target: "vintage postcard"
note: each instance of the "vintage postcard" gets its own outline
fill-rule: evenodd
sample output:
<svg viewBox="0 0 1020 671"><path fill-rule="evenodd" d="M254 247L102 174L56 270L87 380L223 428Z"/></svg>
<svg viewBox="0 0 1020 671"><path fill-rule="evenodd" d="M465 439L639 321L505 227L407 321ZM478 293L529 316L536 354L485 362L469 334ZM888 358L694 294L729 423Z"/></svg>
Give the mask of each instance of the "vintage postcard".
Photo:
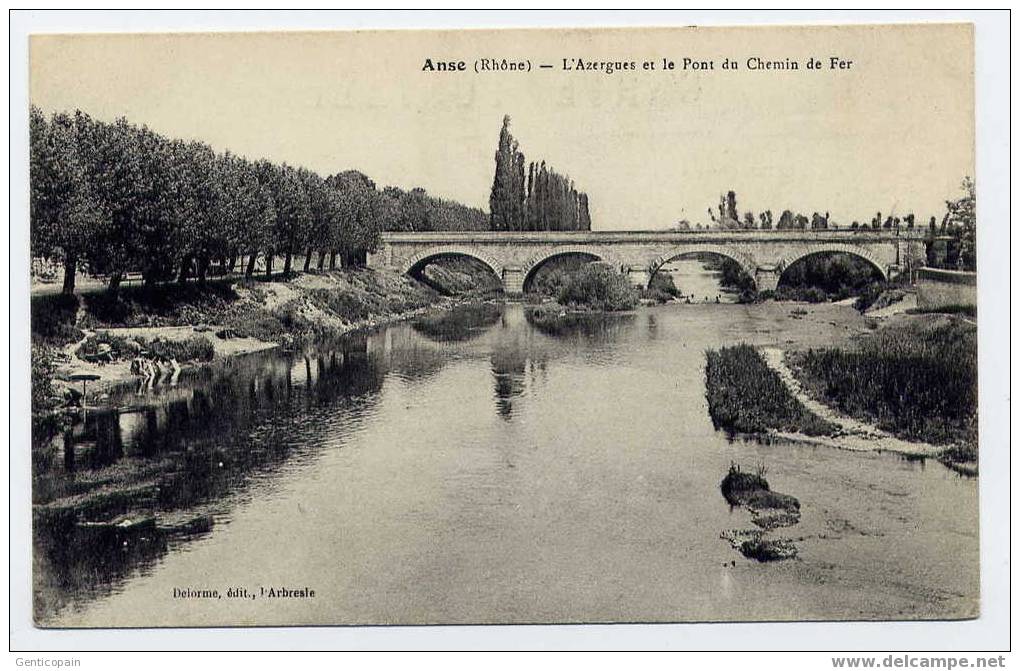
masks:
<svg viewBox="0 0 1020 671"><path fill-rule="evenodd" d="M961 620L980 616L978 409L974 28L965 22L883 25L487 30L34 34L29 43L30 93L32 612L40 628L315 625Z"/></svg>

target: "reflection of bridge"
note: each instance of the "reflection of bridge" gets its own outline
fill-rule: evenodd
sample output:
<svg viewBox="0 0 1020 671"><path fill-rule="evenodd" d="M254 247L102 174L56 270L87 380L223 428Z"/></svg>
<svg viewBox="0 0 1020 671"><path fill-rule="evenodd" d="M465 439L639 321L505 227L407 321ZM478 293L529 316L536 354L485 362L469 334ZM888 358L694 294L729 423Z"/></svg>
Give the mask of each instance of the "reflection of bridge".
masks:
<svg viewBox="0 0 1020 671"><path fill-rule="evenodd" d="M369 267L414 272L438 257L454 255L473 257L488 266L501 280L507 294L519 294L527 287L534 272L551 258L567 254L584 254L596 257L627 273L634 285L644 286L660 267L681 256L700 253L713 253L733 259L748 273L760 290L775 289L784 270L800 259L816 253L845 252L868 260L886 279L895 276L903 269L921 266L925 257L922 229L853 231L848 229L832 230L786 230L756 231L716 230L673 232L442 232L382 233L379 249L367 259Z"/></svg>

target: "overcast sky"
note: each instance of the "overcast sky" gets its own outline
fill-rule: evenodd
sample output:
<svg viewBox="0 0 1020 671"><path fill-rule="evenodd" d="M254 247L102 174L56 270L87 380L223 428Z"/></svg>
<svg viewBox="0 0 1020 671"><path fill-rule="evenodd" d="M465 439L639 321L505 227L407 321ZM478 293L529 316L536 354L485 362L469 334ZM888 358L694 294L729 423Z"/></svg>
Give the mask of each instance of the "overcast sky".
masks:
<svg viewBox="0 0 1020 671"><path fill-rule="evenodd" d="M682 218L705 223L721 192L736 190L739 210L830 211L836 221L869 220L875 211L942 215L944 199L957 196L960 179L973 173L973 47L970 26L897 27L576 31L563 32L507 31L45 36L31 40L31 100L46 111L82 109L105 121L122 115L170 136L204 140L220 150L307 166L323 175L346 169L360 169L382 186L423 187L431 193L487 209L496 144L503 114L511 114L514 132L528 160L544 159L589 194L595 230L667 228ZM616 73L563 71L563 58L635 61L638 69ZM531 73L473 73L475 58L531 59ZM748 71L750 57L799 61L798 71ZM467 73L421 72L425 58L467 61ZM715 61L712 71L681 70L683 57ZM829 70L830 55L854 62L848 70ZM821 71L802 68L811 55L823 62ZM720 69L727 56L740 64L736 72ZM661 59L675 60L678 69L664 73ZM642 70L643 60L656 61L655 71Z"/></svg>

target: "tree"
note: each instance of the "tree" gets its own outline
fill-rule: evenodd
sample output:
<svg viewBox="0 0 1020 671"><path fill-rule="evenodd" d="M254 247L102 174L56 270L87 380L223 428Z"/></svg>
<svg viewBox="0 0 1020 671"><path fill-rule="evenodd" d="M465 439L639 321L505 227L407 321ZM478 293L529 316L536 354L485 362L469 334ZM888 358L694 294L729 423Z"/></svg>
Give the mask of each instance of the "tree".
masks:
<svg viewBox="0 0 1020 671"><path fill-rule="evenodd" d="M791 210L788 209L783 211L776 226L776 230L786 230L794 228L794 215Z"/></svg>
<svg viewBox="0 0 1020 671"><path fill-rule="evenodd" d="M505 231L522 230L524 226L524 156L519 150L519 145L510 132L510 116L505 114L495 157L495 172L490 197L491 230L501 230Z"/></svg>
<svg viewBox="0 0 1020 671"><path fill-rule="evenodd" d="M33 106L30 110L30 216L31 246L33 254L62 258L64 269L62 293L69 295L74 293L76 273L80 262L86 257L92 234L102 224L103 214L88 183L84 162L80 156L74 120L66 115L57 115L48 123L40 109Z"/></svg>
<svg viewBox="0 0 1020 671"><path fill-rule="evenodd" d="M734 222L739 222L740 220L737 208L736 195L734 190L727 191L725 204L726 208L726 217Z"/></svg>
<svg viewBox="0 0 1020 671"><path fill-rule="evenodd" d="M578 230L591 231L591 220L589 212L588 199L587 195L584 193L579 193L579 201Z"/></svg>
<svg viewBox="0 0 1020 671"><path fill-rule="evenodd" d="M110 289L115 292L125 273L138 265L144 254L144 249L140 247L142 232L140 221L151 204L146 202L147 187L142 183L144 178L141 149L137 141L135 130L123 117L110 124L96 122L79 110L74 116L79 150L84 162L85 177L101 206L103 222L92 232L87 250L88 266L93 273L110 276Z"/></svg>
<svg viewBox="0 0 1020 671"><path fill-rule="evenodd" d="M326 178L326 184L336 192L337 222L343 222L343 226L338 232L336 246L331 254L330 267L335 267L337 253L345 267L364 264L367 254L377 248L384 210L382 200L373 183L368 177L357 171L347 171Z"/></svg>
<svg viewBox="0 0 1020 671"><path fill-rule="evenodd" d="M976 195L974 182L969 176L964 178L961 184L961 189L965 194L957 200L946 201L947 210L945 224L951 235L957 238L959 242L959 266L964 269L976 271Z"/></svg>

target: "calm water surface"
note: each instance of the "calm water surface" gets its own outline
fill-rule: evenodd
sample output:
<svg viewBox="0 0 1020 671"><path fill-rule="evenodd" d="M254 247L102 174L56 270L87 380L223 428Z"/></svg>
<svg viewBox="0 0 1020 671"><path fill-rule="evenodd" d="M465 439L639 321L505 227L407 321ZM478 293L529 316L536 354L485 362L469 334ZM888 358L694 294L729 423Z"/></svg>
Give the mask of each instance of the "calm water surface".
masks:
<svg viewBox="0 0 1020 671"><path fill-rule="evenodd" d="M820 344L860 322L850 308L814 307L808 321L790 319L790 306L673 305L588 320L556 334L531 326L522 306L512 304L462 312L450 319L400 324L302 352L255 355L182 379L176 388L117 394L110 401L122 410L96 414L36 466L35 497L42 501L130 471L138 485L113 511L155 516L157 526L119 532L57 523L36 530L36 611L41 624L56 626L121 626L203 624L443 623L963 617L977 615L977 484L934 463L801 444L730 441L709 420L704 393L704 349L735 342ZM745 510L729 508L718 487L730 463L767 465L771 488L800 498L802 522L778 533L798 540L799 559L765 565L742 557L719 534L753 527ZM260 588L309 588L313 599L227 598L231 586L256 594ZM219 590L220 599L174 599L174 589Z"/></svg>

